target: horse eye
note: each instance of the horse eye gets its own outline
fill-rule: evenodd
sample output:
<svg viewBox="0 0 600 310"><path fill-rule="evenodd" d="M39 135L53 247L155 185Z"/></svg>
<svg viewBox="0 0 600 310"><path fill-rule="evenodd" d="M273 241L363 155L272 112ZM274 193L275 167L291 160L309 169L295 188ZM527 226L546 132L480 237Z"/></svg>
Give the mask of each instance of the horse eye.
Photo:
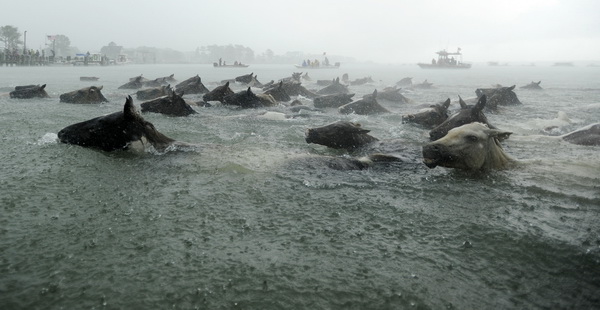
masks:
<svg viewBox="0 0 600 310"><path fill-rule="evenodd" d="M470 142L477 142L478 140L478 138L476 136L472 135L467 135L465 138Z"/></svg>

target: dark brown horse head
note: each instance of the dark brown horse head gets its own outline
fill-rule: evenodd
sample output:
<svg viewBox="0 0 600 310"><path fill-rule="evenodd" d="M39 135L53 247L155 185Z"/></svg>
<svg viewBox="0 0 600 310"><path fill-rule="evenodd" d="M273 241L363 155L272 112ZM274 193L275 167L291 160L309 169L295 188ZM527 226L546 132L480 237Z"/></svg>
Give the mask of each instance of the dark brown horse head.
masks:
<svg viewBox="0 0 600 310"><path fill-rule="evenodd" d="M338 108L338 111L343 114L350 114L354 113L360 115L366 115L382 113L389 113L389 110L379 104L377 100L377 90L375 90L370 96L366 96L362 99L343 105Z"/></svg>
<svg viewBox="0 0 600 310"><path fill-rule="evenodd" d="M432 141L437 140L445 136L450 129L474 122L479 122L488 125L491 129L496 127L491 126L483 112L486 104L486 95L482 95L476 104L472 106L464 104L461 104L461 110L444 121L429 132L430 138Z"/></svg>
<svg viewBox="0 0 600 310"><path fill-rule="evenodd" d="M223 104L228 105L237 106L243 108L253 108L265 106L261 99L257 95L252 92L251 87L248 87L247 90L241 91L236 93L228 95L223 98Z"/></svg>
<svg viewBox="0 0 600 310"><path fill-rule="evenodd" d="M9 92L10 98L22 99L39 98L49 98L49 96L45 90L46 84L40 85L34 85L16 86L14 91Z"/></svg>
<svg viewBox="0 0 600 310"><path fill-rule="evenodd" d="M514 91L515 85L509 87L487 88L480 88L475 91L477 97L481 97L481 96L486 94L488 101L493 99L496 104L494 105L504 105L502 106L511 105L518 105L522 104Z"/></svg>
<svg viewBox="0 0 600 310"><path fill-rule="evenodd" d="M439 125L445 121L448 117L448 108L451 102L449 98L446 101L433 105L426 109L420 112L406 115L402 117L403 122L414 123L422 126L428 128L432 128Z"/></svg>
<svg viewBox="0 0 600 310"><path fill-rule="evenodd" d="M360 124L346 121L339 121L325 126L312 128L307 129L305 133L305 139L307 143L311 143L323 145L331 148L352 150L365 145L366 144L378 141L378 139L368 134L370 130L362 128Z"/></svg>
<svg viewBox="0 0 600 310"><path fill-rule="evenodd" d="M229 86L231 84L228 82L224 83L226 84L217 87L211 91L203 95L203 101L207 102L212 101L219 101L219 102L223 103L223 101L224 97L229 95L234 94L234 93Z"/></svg>
<svg viewBox="0 0 600 310"><path fill-rule="evenodd" d="M83 88L78 90L66 93L60 95L60 102L73 103L79 103L83 104L92 103L100 103L108 101L101 92L103 86L98 87L94 86Z"/></svg>
<svg viewBox="0 0 600 310"><path fill-rule="evenodd" d="M154 99L155 100L148 101L141 104L142 112L150 112L159 113L172 116L186 116L197 113L182 97L182 96L172 91L170 95Z"/></svg>
<svg viewBox="0 0 600 310"><path fill-rule="evenodd" d="M273 97L276 101L283 102L287 102L291 100L291 97L288 95L283 86L283 81L281 81L274 87L270 88L270 89L265 91L264 93L273 96Z"/></svg>

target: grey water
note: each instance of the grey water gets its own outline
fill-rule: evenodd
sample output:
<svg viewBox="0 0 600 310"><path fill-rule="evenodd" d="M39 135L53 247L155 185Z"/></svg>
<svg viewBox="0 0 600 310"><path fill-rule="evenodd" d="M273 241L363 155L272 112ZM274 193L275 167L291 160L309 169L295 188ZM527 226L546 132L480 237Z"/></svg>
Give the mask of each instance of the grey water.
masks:
<svg viewBox="0 0 600 310"><path fill-rule="evenodd" d="M600 121L600 67L505 66L499 67L475 66L469 70L446 71L424 70L415 66L343 65L340 69L307 71L312 80L303 82L308 89L318 89L317 79L333 79L347 72L351 80L371 76L376 83L349 87L357 99L411 76L416 84L427 79L435 88L407 90L404 95L413 101L407 104L379 101L393 113L372 116L342 115L335 110L291 112L283 106L268 109L238 110L217 105L209 108L194 107L199 114L181 118L149 113L142 116L168 137L198 145L190 149L160 153L150 149L108 153L57 142L56 133L68 125L122 109L126 96L136 91L117 89L139 73L150 79L172 74L180 81L198 74L210 90L226 79L253 72L261 83L281 79L301 70L289 65L254 65L241 69L217 69L207 65L137 65L105 67L0 67L0 169L0 309L532 309L599 309L600 301L600 147L572 145L542 133L548 126L557 135ZM476 87L513 86L523 105L507 107L486 116L497 127L514 133L502 146L520 164L513 169L483 173L467 173L439 167L430 170L418 160L420 149L427 141L427 130L401 121L401 115L450 98L453 111L458 109L458 96L473 98ZM305 164L304 158L349 155L304 142L304 130L339 120L358 122L380 140L401 139L416 161L380 169L341 171ZM92 85L102 86L109 103L92 105L60 104L59 94ZM46 84L51 99L10 100L6 89L26 84ZM523 90L518 87L541 80L542 91ZM79 76L98 76L98 82L79 82ZM310 99L297 98L311 107ZM198 95L184 96L199 101ZM245 87L232 85L237 92Z"/></svg>

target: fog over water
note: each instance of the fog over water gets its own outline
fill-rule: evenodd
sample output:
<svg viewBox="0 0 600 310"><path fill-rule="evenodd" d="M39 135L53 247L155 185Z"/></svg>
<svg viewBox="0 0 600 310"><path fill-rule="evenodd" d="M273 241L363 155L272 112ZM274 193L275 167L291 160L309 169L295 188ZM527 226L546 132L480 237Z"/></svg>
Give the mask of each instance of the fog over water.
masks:
<svg viewBox="0 0 600 310"><path fill-rule="evenodd" d="M30 2L14 1L4 3L0 15L0 24L17 26L21 32L27 31L27 44L31 49L44 47L46 35L63 34L70 38L71 44L83 51L97 52L103 46L112 41L127 48L147 46L193 52L198 46L238 44L250 47L258 54L270 49L276 54L297 51L354 57L359 61L370 61L382 63L412 63L430 60L436 50L445 48L451 50L461 47L465 55L465 61L476 62L498 61L502 62L575 61L590 62L598 59L600 52L600 2L592 0L568 1L564 0L452 1L429 0L416 2L390 1L229 1L190 2L178 0L167 2L153 0L128 2L109 0L90 6L79 1L67 0L58 2L43 1L35 3L35 10Z"/></svg>

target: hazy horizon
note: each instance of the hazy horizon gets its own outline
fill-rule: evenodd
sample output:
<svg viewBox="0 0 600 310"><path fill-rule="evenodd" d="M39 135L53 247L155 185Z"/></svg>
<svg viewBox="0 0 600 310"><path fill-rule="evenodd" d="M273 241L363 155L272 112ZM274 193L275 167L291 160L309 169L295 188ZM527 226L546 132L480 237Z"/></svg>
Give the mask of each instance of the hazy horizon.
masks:
<svg viewBox="0 0 600 310"><path fill-rule="evenodd" d="M437 50L444 49L451 51L461 48L466 62L513 62L596 61L600 59L600 2L591 0L510 0L502 2L468 0L451 2L435 0L426 0L408 4L397 1L247 1L196 3L175 0L168 3L154 0L128 2L108 0L96 5L70 0L57 2L40 2L35 4L35 11L27 2L7 2L0 13L0 26L8 25L17 26L22 35L27 30L27 47L36 49L44 46L46 35L62 34L70 38L71 45L83 51L97 52L111 41L127 48L143 46L172 49L185 52L192 51L201 46L238 44L251 48L259 55L269 49L278 54L295 51L316 54L343 55L363 62L392 63L429 62Z"/></svg>

